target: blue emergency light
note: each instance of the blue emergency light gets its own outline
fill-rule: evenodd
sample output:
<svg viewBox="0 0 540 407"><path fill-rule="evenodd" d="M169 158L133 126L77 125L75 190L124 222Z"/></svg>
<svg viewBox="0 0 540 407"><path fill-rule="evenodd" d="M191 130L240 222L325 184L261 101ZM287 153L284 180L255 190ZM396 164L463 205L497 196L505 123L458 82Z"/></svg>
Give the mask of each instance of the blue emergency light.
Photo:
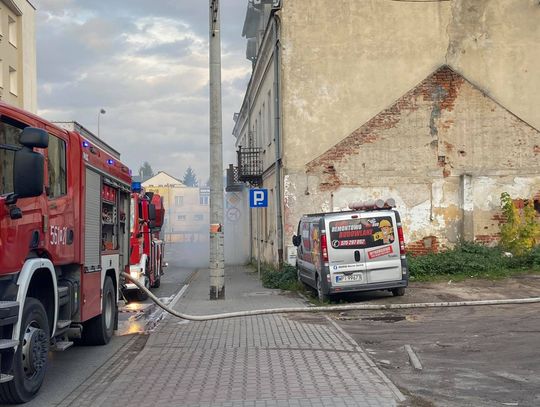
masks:
<svg viewBox="0 0 540 407"><path fill-rule="evenodd" d="M141 183L142 182L134 181L132 183L132 192L138 193L141 192L142 188Z"/></svg>

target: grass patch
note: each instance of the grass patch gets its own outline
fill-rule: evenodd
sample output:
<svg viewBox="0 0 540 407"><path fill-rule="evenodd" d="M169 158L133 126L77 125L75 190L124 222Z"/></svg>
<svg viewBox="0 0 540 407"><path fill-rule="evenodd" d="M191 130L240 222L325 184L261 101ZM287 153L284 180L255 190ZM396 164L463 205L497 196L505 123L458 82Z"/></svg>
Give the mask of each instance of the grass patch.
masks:
<svg viewBox="0 0 540 407"><path fill-rule="evenodd" d="M440 281L450 279L458 281L470 278L499 279L510 277L517 274L540 271L540 247L536 247L528 253L521 256L507 257L499 247L491 248L482 245L469 243L464 243L452 249L441 253L416 256L409 255L408 260L411 281Z"/></svg>

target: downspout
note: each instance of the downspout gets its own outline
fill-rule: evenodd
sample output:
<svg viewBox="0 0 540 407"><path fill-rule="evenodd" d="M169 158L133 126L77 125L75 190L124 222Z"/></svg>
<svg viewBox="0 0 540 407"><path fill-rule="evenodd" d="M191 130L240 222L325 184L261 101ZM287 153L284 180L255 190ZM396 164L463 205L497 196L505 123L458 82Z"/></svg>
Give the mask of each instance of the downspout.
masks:
<svg viewBox="0 0 540 407"><path fill-rule="evenodd" d="M276 185L276 198L277 202L276 206L277 226L278 260L278 265L280 269L283 263L283 224L282 207L281 174L281 100L280 91L281 87L280 68L280 52L279 19L274 10L273 16L274 28L274 101L275 123L274 129L275 147L275 163Z"/></svg>
<svg viewBox="0 0 540 407"><path fill-rule="evenodd" d="M248 93L247 97L248 113L247 124L248 128L247 133L247 143L248 143L247 147L252 147L251 120L251 100L250 89L248 85ZM249 258L250 264L253 260L253 239L254 235L253 230L253 208L249 207L249 240L250 238L249 247ZM249 190L250 186L248 186L248 198L249 196ZM252 74L253 76L253 71Z"/></svg>

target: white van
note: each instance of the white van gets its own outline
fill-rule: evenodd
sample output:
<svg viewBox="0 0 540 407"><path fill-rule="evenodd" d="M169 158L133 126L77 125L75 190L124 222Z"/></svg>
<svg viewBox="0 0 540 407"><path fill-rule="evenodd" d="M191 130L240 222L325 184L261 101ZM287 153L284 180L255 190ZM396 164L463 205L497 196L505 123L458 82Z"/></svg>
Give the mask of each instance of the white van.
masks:
<svg viewBox="0 0 540 407"><path fill-rule="evenodd" d="M328 299L331 295L348 292L379 290L389 290L396 296L404 295L409 276L400 216L398 212L385 204L358 206L364 209L330 213L304 215L299 222L297 235L293 236L293 243L297 248L297 267L298 279L317 290L318 296L321 301Z"/></svg>

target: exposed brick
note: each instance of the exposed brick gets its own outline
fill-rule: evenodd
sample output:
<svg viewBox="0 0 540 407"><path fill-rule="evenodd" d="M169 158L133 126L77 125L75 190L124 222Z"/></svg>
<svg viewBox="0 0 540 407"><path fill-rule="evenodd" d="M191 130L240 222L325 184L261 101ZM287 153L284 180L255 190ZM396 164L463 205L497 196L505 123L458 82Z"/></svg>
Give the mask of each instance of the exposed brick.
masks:
<svg viewBox="0 0 540 407"><path fill-rule="evenodd" d="M438 253L440 250L439 242L436 236L427 236L422 239L408 244L407 243L406 248L407 252L414 255L424 255L432 253Z"/></svg>
<svg viewBox="0 0 540 407"><path fill-rule="evenodd" d="M321 191L337 190L343 183L334 166L339 165L345 158L358 153L358 149L363 145L375 143L384 138L384 131L395 127L400 121L404 113L418 110L418 100L428 102L438 118L442 110L452 111L461 86L466 80L447 66L443 66L423 81L416 87L407 93L391 106L378 114L362 126L317 158L306 165L306 171L310 174L317 173L321 174L321 181L319 187ZM446 147L449 152L453 150L454 146L446 142ZM448 129L454 122L446 121L443 126ZM445 168L442 173L446 177L450 175L450 170ZM329 167L335 168L333 172L328 171Z"/></svg>

